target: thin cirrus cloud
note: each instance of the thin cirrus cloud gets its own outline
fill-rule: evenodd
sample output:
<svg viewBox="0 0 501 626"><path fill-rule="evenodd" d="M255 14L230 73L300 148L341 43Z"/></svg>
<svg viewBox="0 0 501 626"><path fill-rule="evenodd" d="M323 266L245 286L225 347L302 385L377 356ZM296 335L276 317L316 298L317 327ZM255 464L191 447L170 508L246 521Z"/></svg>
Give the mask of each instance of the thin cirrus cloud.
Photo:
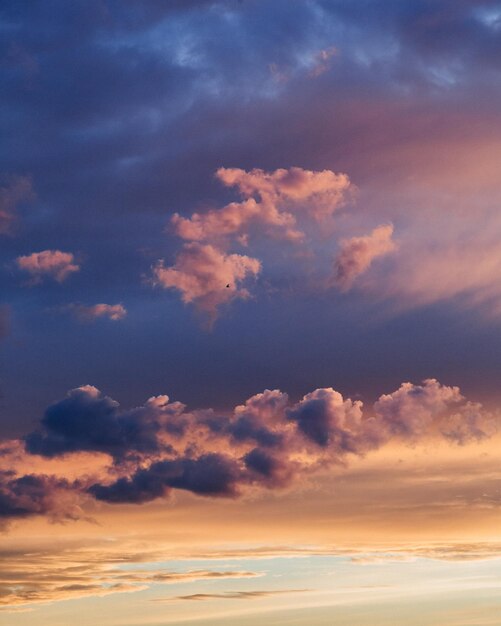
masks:
<svg viewBox="0 0 501 626"><path fill-rule="evenodd" d="M74 254L57 250L45 250L27 255L17 257L16 262L18 268L31 276L30 284L38 284L48 277L60 283L64 281L72 274L80 270L80 266L76 263Z"/></svg>
<svg viewBox="0 0 501 626"><path fill-rule="evenodd" d="M78 303L73 303L64 308L68 309L79 321L86 322L91 322L101 318L106 318L113 321L118 321L124 319L127 314L126 308L121 304L113 304L100 303L93 305L85 305Z"/></svg>
<svg viewBox="0 0 501 626"><path fill-rule="evenodd" d="M94 387L86 386L71 391L66 398L48 407L37 429L24 438L26 458L58 459L79 452L99 453L107 456L111 462L107 471L71 482L65 477L32 474L26 475L4 472L0 477L0 517L5 521L42 514L57 519L75 519L81 516L87 498L114 504L140 504L166 497L179 490L207 497L238 498L251 489L276 490L291 486L333 464L374 451L392 442L410 443L435 438L462 445L488 438L497 432L499 416L466 399L457 387L443 385L433 378L420 384L404 383L392 393L383 395L366 411L361 401L347 398L332 388L316 389L294 404L279 390L267 390L250 398L231 413L221 415L210 409L187 410L186 406L165 396L152 397L142 406L127 410Z"/></svg>
<svg viewBox="0 0 501 626"><path fill-rule="evenodd" d="M116 553L108 546L100 544L91 549L87 546L58 549L51 545L51 558L47 558L47 547L36 546L26 554L15 548L4 547L0 553L3 559L9 563L9 571L4 572L0 581L0 606L3 610L30 605L95 596L99 597L111 594L141 591L154 585L160 586L198 581L210 581L248 579L259 577L260 573L244 570L231 570L203 569L183 571L175 571L163 567L159 561L167 559L165 554L147 552L134 549L128 550L126 558L122 553ZM121 566L125 563L128 565L127 570Z"/></svg>
<svg viewBox="0 0 501 626"><path fill-rule="evenodd" d="M263 590L241 591L231 591L219 593L199 593L176 596L172 598L168 598L167 601L205 601L219 599L251 600L270 597L287 594L298 594L307 592L309 589L282 589L278 590ZM166 601L165 599L161 598L159 599L155 599L155 601Z"/></svg>

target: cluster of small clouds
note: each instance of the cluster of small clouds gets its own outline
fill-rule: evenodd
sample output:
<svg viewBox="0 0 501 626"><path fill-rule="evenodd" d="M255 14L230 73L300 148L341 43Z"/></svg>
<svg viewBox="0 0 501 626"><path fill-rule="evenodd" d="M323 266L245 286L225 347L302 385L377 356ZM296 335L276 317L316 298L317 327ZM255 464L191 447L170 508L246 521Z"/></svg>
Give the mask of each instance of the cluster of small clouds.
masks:
<svg viewBox="0 0 501 626"><path fill-rule="evenodd" d="M313 223L322 229L328 220L353 197L355 189L347 175L329 170L313 171L297 167L281 168L272 172L256 169L248 171L238 168L219 168L215 177L226 187L236 188L242 199L238 202L232 202L219 209L211 209L203 213L194 212L188 219L176 213L170 218L173 231L184 243L172 266L167 267L162 259L153 268L153 283L180 291L183 302L193 304L214 320L219 307L236 298L249 298L249 290L241 286L247 278L256 278L262 269L262 261L245 255L227 252L231 243L248 248L254 238L265 237L286 241L295 245L308 245L308 239L303 227ZM351 286L356 277L368 269L374 259L392 252L396 247L392 240L393 230L392 225L381 225L368 236L343 240L338 257L334 260L335 276L329 283L345 290Z"/></svg>
<svg viewBox="0 0 501 626"><path fill-rule="evenodd" d="M392 441L414 442L438 436L460 445L490 437L496 432L499 416L489 413L480 404L467 401L458 388L440 384L436 379L427 379L421 384L404 383L395 392L381 396L367 413L361 401L347 398L332 388L316 389L294 404L280 390L267 390L252 397L228 414L219 414L211 409L188 410L184 404L170 401L168 396L152 397L142 406L127 410L92 386L84 386L70 391L67 397L47 408L38 429L24 437L25 455L54 459L81 452L106 454L112 462L105 475L92 476L70 483L67 479L48 476L2 474L0 478L0 517L6 519L41 514L73 518L79 515L75 502L60 494L70 494L111 503L142 503L166 496L179 489L203 496L236 498L252 488L280 489L354 455L364 455Z"/></svg>
<svg viewBox="0 0 501 626"><path fill-rule="evenodd" d="M47 280L51 280L62 283L81 270L81 265L73 253L56 249L48 249L19 256L15 259L14 266L21 272L29 277L25 284L30 287L41 284ZM17 208L23 204L32 201L35 197L30 176L8 176L4 175L1 180L0 191L0 235L11 235L15 220ZM84 305L80 303L73 303L62 308L73 313L78 320L88 322L103 317L116 321L123 319L128 313L122 304L113 304L100 303L93 305ZM4 305L0 310L0 340L8 333L8 322L9 310Z"/></svg>
<svg viewBox="0 0 501 626"><path fill-rule="evenodd" d="M167 267L164 260L159 260L152 268L152 283L163 288L177 289L184 304L192 304L212 322L216 319L219 308L237 298L246 299L252 296L245 283L258 277L264 267L261 260L248 255L229 251L231 245L248 248L253 240L265 237L283 241L296 246L306 246L310 243L304 227L313 224L322 230L335 212L345 206L354 195L356 189L347 175L329 170L313 171L298 167L282 168L269 172L259 169L221 168L216 171L216 177L225 187L235 188L241 197L240 201L230 203L218 209L210 209L203 213L195 212L188 218L176 213L171 218L172 231L184 242L172 265ZM357 277L368 269L374 259L394 251L396 246L392 240L393 230L392 225L382 225L373 230L369 235L342 240L340 250L334 261L334 274L327 286L336 286L343 290L349 289ZM16 257L15 264L18 270L29 276L28 286L38 285L48 280L62 283L81 270L81 263L73 253L56 249L48 249ZM102 303L91 305L72 303L63 308L71 312L81 321L90 321L104 317L116 321L125 318L126 310L123 305ZM18 178L0 194L0 217L7 225L12 207L32 193L30 179ZM324 61L333 56L326 52Z"/></svg>
<svg viewBox="0 0 501 626"><path fill-rule="evenodd" d="M28 286L37 285L48 279L54 280L59 283L63 283L72 275L80 271L81 267L74 254L55 249L50 249L17 257L16 262L17 268L30 276ZM70 312L79 320L85 322L93 321L99 318L107 318L113 321L121 320L126 316L127 310L121 303L115 304L100 303L93 305L86 305L79 303L72 303L61 308Z"/></svg>

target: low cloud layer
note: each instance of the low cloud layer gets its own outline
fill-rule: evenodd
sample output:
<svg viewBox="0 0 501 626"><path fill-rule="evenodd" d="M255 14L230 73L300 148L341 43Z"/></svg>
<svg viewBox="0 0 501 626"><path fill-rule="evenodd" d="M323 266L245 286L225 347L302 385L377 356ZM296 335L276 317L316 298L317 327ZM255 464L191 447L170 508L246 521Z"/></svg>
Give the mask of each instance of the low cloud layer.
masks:
<svg viewBox="0 0 501 626"><path fill-rule="evenodd" d="M108 456L111 462L105 475L91 476L74 483L51 476L20 476L5 473L2 478L2 505L0 515L5 519L35 515L78 517L78 509L62 509L61 504L67 502L60 494L74 494L110 503L143 503L167 496L178 489L202 496L236 498L253 488L281 489L334 464L345 462L355 455L364 455L392 441L414 443L424 439L438 437L461 445L489 437L497 431L499 416L489 413L480 404L467 401L458 388L442 385L433 378L420 384L404 383L392 393L382 395L371 408L365 409L361 401L347 398L332 388L316 389L294 404L279 390L267 390L252 397L229 414L220 414L210 409L188 410L184 404L172 401L166 396L152 397L142 406L127 410L91 385L72 390L66 398L48 407L38 429L25 437L25 454L49 459L64 458L78 452L97 453Z"/></svg>

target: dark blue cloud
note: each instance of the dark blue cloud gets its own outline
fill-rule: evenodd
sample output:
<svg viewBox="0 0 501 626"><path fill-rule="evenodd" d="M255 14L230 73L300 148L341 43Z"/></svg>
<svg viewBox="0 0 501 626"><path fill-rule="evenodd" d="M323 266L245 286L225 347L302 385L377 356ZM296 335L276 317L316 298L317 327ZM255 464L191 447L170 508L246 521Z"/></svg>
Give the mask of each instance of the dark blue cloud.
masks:
<svg viewBox="0 0 501 626"><path fill-rule="evenodd" d="M236 460L222 454L209 453L196 458L181 458L170 461L161 461L154 463L148 468L139 470L129 479L122 478L109 485L94 484L87 491L97 499L112 503L142 503L165 495L169 488L186 490L199 495L206 496L233 497L237 495L238 483L242 481L242 473Z"/></svg>
<svg viewBox="0 0 501 626"><path fill-rule="evenodd" d="M118 403L102 395L95 388L83 387L74 390L63 400L49 407L41 421L41 430L30 433L25 439L26 451L50 458L71 452L84 451L105 452L118 460L135 453L154 453L166 448L160 445L157 437L160 427L154 411L146 408L124 412L120 411Z"/></svg>
<svg viewBox="0 0 501 626"><path fill-rule="evenodd" d="M67 481L50 476L30 474L19 477L10 472L0 472L0 522L18 518L23 518L38 515L46 515L54 517L60 516L65 517L75 517L68 511L64 512L64 505L58 503L57 493L71 489L71 484Z"/></svg>

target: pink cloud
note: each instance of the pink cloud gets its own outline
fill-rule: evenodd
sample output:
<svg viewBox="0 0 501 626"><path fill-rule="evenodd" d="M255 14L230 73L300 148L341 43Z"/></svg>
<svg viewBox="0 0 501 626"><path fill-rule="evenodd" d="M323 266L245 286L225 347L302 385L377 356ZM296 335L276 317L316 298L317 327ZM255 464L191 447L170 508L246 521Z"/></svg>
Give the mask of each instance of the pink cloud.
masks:
<svg viewBox="0 0 501 626"><path fill-rule="evenodd" d="M98 318L106 317L113 321L117 321L122 319L127 315L127 311L122 304L117 304L113 305L102 303L88 306L80 304L73 304L68 307L75 315L79 319L83 321L92 321Z"/></svg>
<svg viewBox="0 0 501 626"><path fill-rule="evenodd" d="M237 168L220 168L216 173L217 178L227 187L236 187L245 200L238 202L233 202L220 209L212 210L203 214L195 213L189 218L184 218L178 214L173 215L172 222L176 234L186 240L198 241L219 239L226 236L239 235L247 236L246 230L252 225L258 225L265 228L265 234L275 236L279 235L293 241L299 241L304 237L296 224L298 216L317 220L321 220L332 215L338 208L344 205L352 185L347 175L335 173L329 170L312 171L293 166L289 169L278 169L273 172L266 172L260 169L254 169L248 172Z"/></svg>
<svg viewBox="0 0 501 626"><path fill-rule="evenodd" d="M59 282L63 282L67 278L73 273L80 270L80 266L75 263L75 259L73 254L56 250L46 250L40 252L18 257L16 262L19 269L28 273L32 276L31 284L35 284L40 282L46 277L50 277Z"/></svg>
<svg viewBox="0 0 501 626"><path fill-rule="evenodd" d="M257 238L267 237L280 238L305 246L308 240L302 229L309 222L314 225L332 216L334 212L345 204L353 189L353 185L346 174L337 174L331 170L315 171L293 167L267 172L261 169L244 170L239 168L219 168L215 175L226 187L235 187L242 197L241 201L228 204L219 209L212 209L204 213L195 212L188 218L175 213L171 220L174 231L181 239L193 243L184 245L173 267L166 268L161 260L154 268L154 282L163 286L180 290L184 303L192 303L215 319L217 308L235 297L248 297L248 291L237 287L237 283L249 275L256 275L261 269L260 261L251 257L227 253L232 242L247 247Z"/></svg>
<svg viewBox="0 0 501 626"><path fill-rule="evenodd" d="M257 276L262 268L259 260L247 256L236 254L226 254L215 246L194 242L185 244L177 256L175 263L172 267L165 267L161 260L153 267L154 283L163 287L176 289L181 293L181 297L184 303L192 303L201 311L209 315L211 319L215 318L218 307L236 298L247 298L250 293L239 285L248 277Z"/></svg>
<svg viewBox="0 0 501 626"><path fill-rule="evenodd" d="M396 243L392 240L393 230L393 225L381 225L376 228L367 236L357 237L346 239L341 242L341 249L334 262L335 268L334 282L341 290L348 290L352 285L355 279L369 268L374 259L388 254L396 249Z"/></svg>
<svg viewBox="0 0 501 626"><path fill-rule="evenodd" d="M348 176L342 173L338 174L330 170L314 171L308 170L298 167L292 167L288 169L280 168L272 172L266 172L261 169L254 169L248 172L239 168L220 168L216 173L217 178L226 186L235 186L245 198L257 195L259 198L272 200L280 206L289 202L296 203L302 200L301 204L295 204L294 209L296 213L304 213L316 219L321 219L331 215L338 209L346 203L348 192L353 188Z"/></svg>
<svg viewBox="0 0 501 626"><path fill-rule="evenodd" d="M458 387L452 387L441 385L436 379L426 379L421 386L407 382L402 384L399 389L392 393L382 395L374 405L375 414L383 427L388 429L391 434L406 437L422 436L434 421L444 416L449 409L460 405L464 400Z"/></svg>

